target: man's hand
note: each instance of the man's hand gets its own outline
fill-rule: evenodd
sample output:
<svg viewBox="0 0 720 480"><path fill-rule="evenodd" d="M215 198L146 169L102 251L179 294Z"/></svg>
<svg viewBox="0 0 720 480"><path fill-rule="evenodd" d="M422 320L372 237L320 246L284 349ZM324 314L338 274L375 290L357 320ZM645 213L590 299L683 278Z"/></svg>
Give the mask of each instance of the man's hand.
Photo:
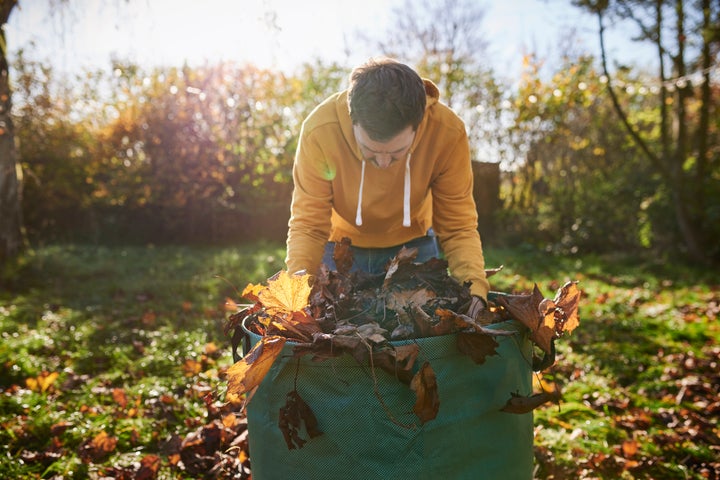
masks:
<svg viewBox="0 0 720 480"><path fill-rule="evenodd" d="M478 320L481 315L486 309L486 304L485 300L481 297L476 295L471 295L471 302L466 315L475 320Z"/></svg>

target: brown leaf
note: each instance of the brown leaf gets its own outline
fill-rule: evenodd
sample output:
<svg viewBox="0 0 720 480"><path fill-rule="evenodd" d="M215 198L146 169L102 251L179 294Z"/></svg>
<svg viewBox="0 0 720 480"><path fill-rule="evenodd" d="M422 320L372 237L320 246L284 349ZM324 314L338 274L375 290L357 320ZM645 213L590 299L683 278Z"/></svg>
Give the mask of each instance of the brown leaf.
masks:
<svg viewBox="0 0 720 480"><path fill-rule="evenodd" d="M74 424L70 422L66 421L61 421L52 425L49 433L53 436L57 436L62 435L65 431L74 426Z"/></svg>
<svg viewBox="0 0 720 480"><path fill-rule="evenodd" d="M524 414L532 411L542 405L550 401L558 401L560 397L560 394L558 390L550 392L544 392L536 393L528 397L518 395L512 392L511 397L500 411L517 414Z"/></svg>
<svg viewBox="0 0 720 480"><path fill-rule="evenodd" d="M357 335L343 335L335 334L317 333L313 335L312 342L296 344L293 348L293 353L295 356L312 355L313 360L323 360L336 357L349 352L353 357L358 352L364 352L363 358L367 358L367 348L362 343L362 338Z"/></svg>
<svg viewBox="0 0 720 480"><path fill-rule="evenodd" d="M251 350L247 355L227 369L228 387L228 394L240 396L252 390L260 384L285 345L286 338L277 336L267 336L262 338Z"/></svg>
<svg viewBox="0 0 720 480"><path fill-rule="evenodd" d="M554 301L557 307L561 309L564 314L564 321L560 333L571 333L579 324L579 316L578 318L579 303L581 294L576 281L574 282L568 282L559 289L557 293Z"/></svg>
<svg viewBox="0 0 720 480"><path fill-rule="evenodd" d="M635 440L625 440L622 444L622 450L624 458L630 458L634 457L637 453L639 449L639 443Z"/></svg>
<svg viewBox="0 0 720 480"><path fill-rule="evenodd" d="M152 454L148 454L143 457L140 462L140 467L134 476L134 480L152 480L156 479L159 469L161 465L161 460L159 456Z"/></svg>
<svg viewBox="0 0 720 480"><path fill-rule="evenodd" d="M112 393L113 400L122 410L128 405L128 400L124 389L120 388L113 388Z"/></svg>
<svg viewBox="0 0 720 480"><path fill-rule="evenodd" d="M298 449L303 447L307 440L301 437L300 432L304 424L305 430L310 438L314 438L322 434L318 427L317 419L311 409L295 389L287 394L285 405L279 409L279 427L285 439L288 449Z"/></svg>
<svg viewBox="0 0 720 480"><path fill-rule="evenodd" d="M84 463L99 462L115 450L118 440L116 437L110 436L107 432L103 431L91 439L87 440L80 445L78 454Z"/></svg>
<svg viewBox="0 0 720 480"><path fill-rule="evenodd" d="M546 353L550 354L552 350L552 340L556 338L555 321L555 311L551 311L543 316L542 320L537 329L531 332L531 339Z"/></svg>
<svg viewBox="0 0 720 480"><path fill-rule="evenodd" d="M353 253L351 247L351 240L347 237L343 237L340 242L336 242L333 253L333 259L335 263L337 272L344 275L348 274L353 264Z"/></svg>
<svg viewBox="0 0 720 480"><path fill-rule="evenodd" d="M501 271L504 267L504 265L499 266L499 267L491 269L485 269L486 278L496 274L497 273Z"/></svg>
<svg viewBox="0 0 720 480"><path fill-rule="evenodd" d="M410 384L413 378L412 369L419 354L420 350L419 345L412 343L391 348L387 348L374 352L372 356L373 365L380 368L396 378L404 384Z"/></svg>
<svg viewBox="0 0 720 480"><path fill-rule="evenodd" d="M407 248L403 246L395 257L391 261L387 268L387 270L383 284L383 289L388 288L391 284L392 277L398 269L401 264L411 263L417 257L418 249L416 248Z"/></svg>
<svg viewBox="0 0 720 480"><path fill-rule="evenodd" d="M271 321L267 334L272 334L276 333L287 338L292 338L302 342L310 341L314 334L321 332L320 326L313 318L303 311L298 311L274 317Z"/></svg>
<svg viewBox="0 0 720 480"><path fill-rule="evenodd" d="M436 297L435 293L430 290L422 288L423 289L409 290L405 290L391 291L386 294L386 307L392 310L398 311L414 307L420 307L424 305L433 298Z"/></svg>
<svg viewBox="0 0 720 480"><path fill-rule="evenodd" d="M411 388L416 394L416 402L413 408L414 412L423 424L437 417L440 406L436 376L429 362L425 362L413 378L411 382Z"/></svg>
<svg viewBox="0 0 720 480"><path fill-rule="evenodd" d="M459 332L456 339L458 350L462 353L469 356L475 364L483 364L488 356L497 355L496 349L499 345L497 341L491 336L480 333L472 332Z"/></svg>
<svg viewBox="0 0 720 480"><path fill-rule="evenodd" d="M545 299L535 283L532 294L520 295L506 295L498 296L496 300L498 304L504 307L510 314L514 318L523 324L532 331L538 330L541 320L541 316L539 312L539 305Z"/></svg>

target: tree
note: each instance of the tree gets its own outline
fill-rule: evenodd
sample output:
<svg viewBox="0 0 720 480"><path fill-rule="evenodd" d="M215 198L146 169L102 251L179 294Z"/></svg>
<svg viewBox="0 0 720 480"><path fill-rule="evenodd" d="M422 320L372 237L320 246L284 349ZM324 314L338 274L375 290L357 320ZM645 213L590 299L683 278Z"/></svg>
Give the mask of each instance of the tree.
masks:
<svg viewBox="0 0 720 480"><path fill-rule="evenodd" d="M475 157L486 157L489 150L500 151L502 147L500 119L504 90L496 80L492 69L487 66L487 50L488 42L481 27L486 11L473 0L423 0L419 2L407 0L403 7L394 9L391 26L383 40L377 42L377 48L386 55L396 57L414 64L421 75L433 80L440 87L440 100L457 111L465 122Z"/></svg>
<svg viewBox="0 0 720 480"><path fill-rule="evenodd" d="M15 141L14 127L11 116L11 93L9 73L9 66L7 58L7 44L4 27L8 21L11 13L17 4L17 0L0 0L0 7L0 267L21 250L23 243L22 231L20 179L18 173L18 157Z"/></svg>
<svg viewBox="0 0 720 480"><path fill-rule="evenodd" d="M541 75L538 61L531 56L525 58L525 69L514 104L514 116L508 139L523 160L517 164L504 188L505 207L503 218L507 236L520 241L531 241L561 253L619 251L636 251L641 248L661 247L663 238L660 234L653 235L656 192L659 184L621 124L616 121L612 103L604 93L606 79L595 67L595 58L587 55L567 55L550 75ZM619 72L616 79L635 89L636 94L623 96L623 108L633 113L632 119L647 128L657 114L639 78L629 72Z"/></svg>
<svg viewBox="0 0 720 480"><path fill-rule="evenodd" d="M718 152L718 89L711 76L715 68L720 42L720 7L709 0L573 0L575 5L593 12L597 17L603 71L608 79L607 90L619 118L640 149L642 154L671 196L671 208L680 237L689 256L697 261L703 262L720 254L717 244L717 214L720 186L720 156ZM623 94L616 86L611 75L605 45L607 21L616 19L633 22L640 32L636 40L651 42L656 46L658 71L655 81L660 115L657 124L660 142L652 142L630 119L628 112L622 108L619 96Z"/></svg>

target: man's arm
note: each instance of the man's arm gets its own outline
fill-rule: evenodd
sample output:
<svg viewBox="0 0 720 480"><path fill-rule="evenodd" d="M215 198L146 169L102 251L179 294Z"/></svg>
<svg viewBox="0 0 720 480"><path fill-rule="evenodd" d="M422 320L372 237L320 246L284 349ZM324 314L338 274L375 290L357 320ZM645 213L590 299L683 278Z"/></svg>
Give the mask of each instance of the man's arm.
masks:
<svg viewBox="0 0 720 480"><path fill-rule="evenodd" d="M294 187L291 206L291 214L288 231L286 264L289 272L304 270L314 275L321 262L325 244L328 239L331 226L331 213L333 196L331 181L335 173L335 168L324 156L321 148L312 135L308 135L302 130L293 168Z"/></svg>
<svg viewBox="0 0 720 480"><path fill-rule="evenodd" d="M439 237L452 276L462 282L468 281L472 282L470 289L472 294L486 299L490 287L486 277L482 246L477 227L477 213L473 195L473 176L467 135L463 129L448 156L444 161L443 169L432 185L433 201L433 225Z"/></svg>

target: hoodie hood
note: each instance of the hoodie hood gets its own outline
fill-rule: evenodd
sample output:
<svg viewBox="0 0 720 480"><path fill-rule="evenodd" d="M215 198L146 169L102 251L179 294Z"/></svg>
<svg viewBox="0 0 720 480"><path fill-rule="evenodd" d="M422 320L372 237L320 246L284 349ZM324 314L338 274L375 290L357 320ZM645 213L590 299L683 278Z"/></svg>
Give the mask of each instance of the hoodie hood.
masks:
<svg viewBox="0 0 720 480"><path fill-rule="evenodd" d="M350 116L347 98L347 90L336 98L336 110L344 138L351 147L357 159L362 163L355 222L356 226L362 226L362 200L366 167L367 163L362 154L354 134L352 120ZM411 173L410 169L412 154L427 125L426 114L417 129L413 142L406 156L404 174L403 203L403 227L411 227L410 197L411 191ZM427 98L425 112L439 101L439 89L431 80L423 79Z"/></svg>

